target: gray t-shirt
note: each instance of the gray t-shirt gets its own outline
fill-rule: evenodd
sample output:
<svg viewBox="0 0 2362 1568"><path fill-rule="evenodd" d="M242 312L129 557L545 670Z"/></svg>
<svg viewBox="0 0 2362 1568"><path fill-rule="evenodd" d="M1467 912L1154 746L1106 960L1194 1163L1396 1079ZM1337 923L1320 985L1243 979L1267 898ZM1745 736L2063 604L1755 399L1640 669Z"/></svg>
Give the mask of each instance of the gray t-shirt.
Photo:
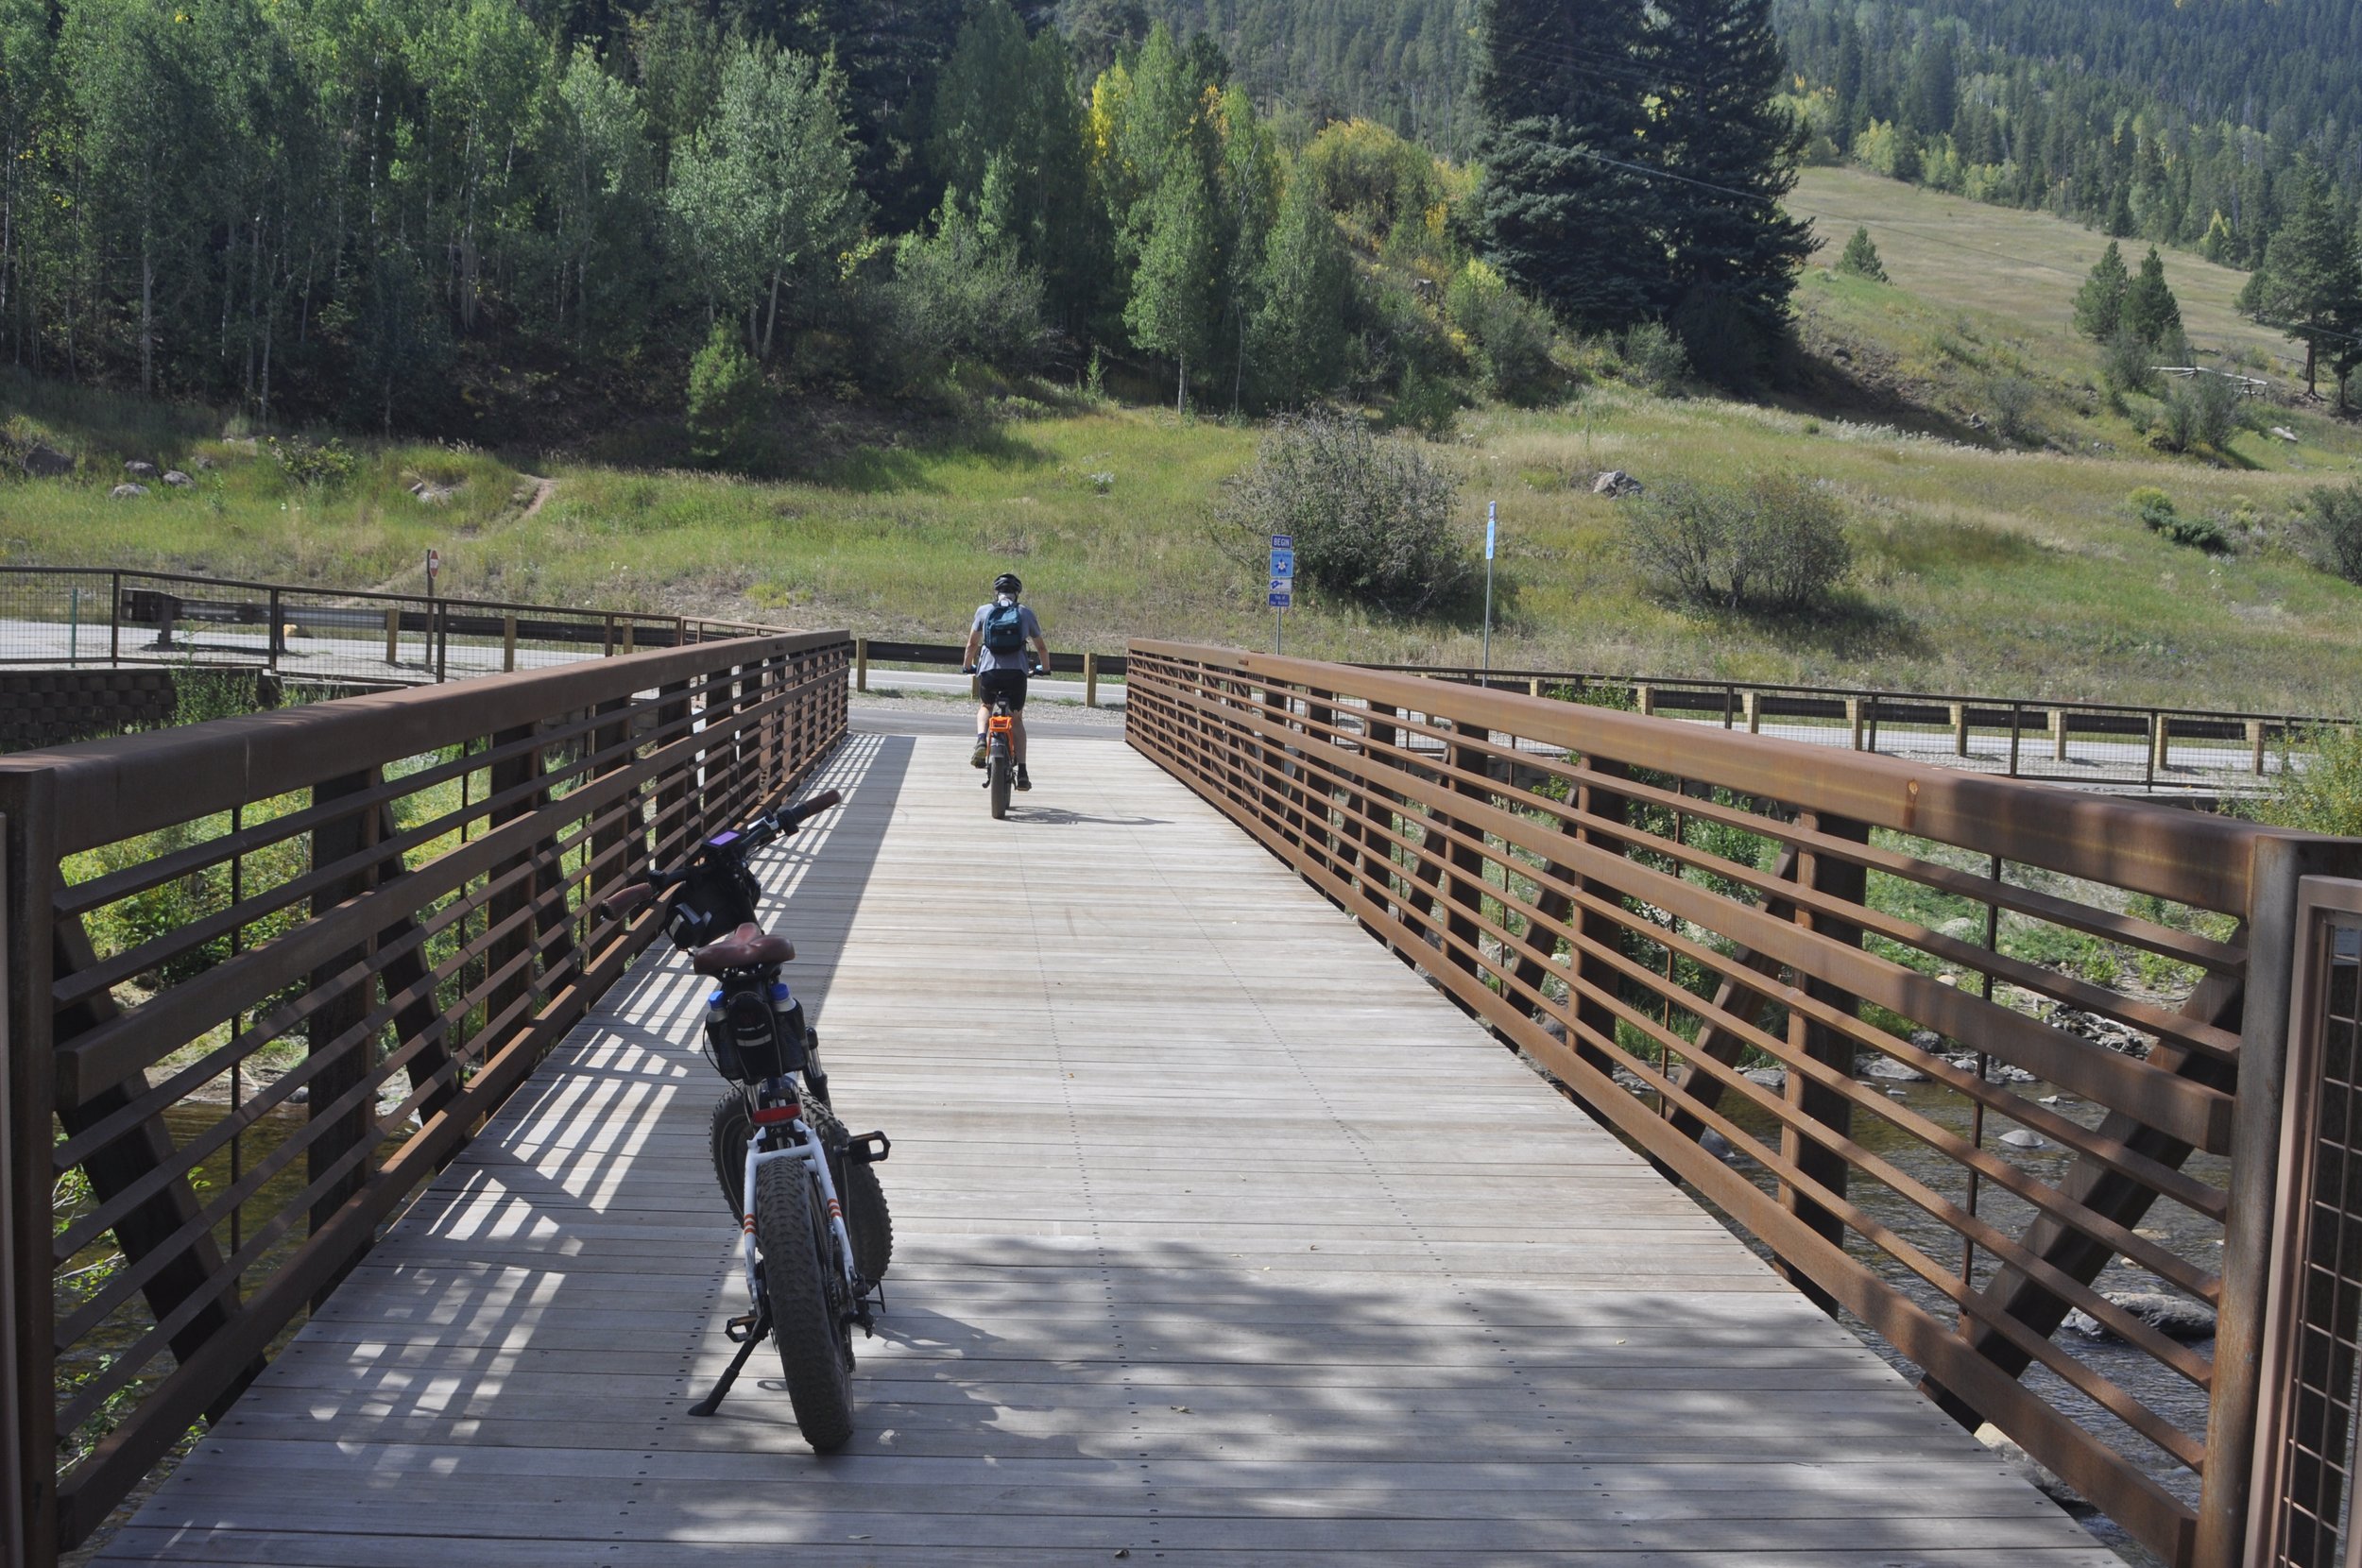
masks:
<svg viewBox="0 0 2362 1568"><path fill-rule="evenodd" d="M999 600L979 606L971 622L971 632L979 640L978 667L979 673L1001 670L1028 671L1031 665L1033 642L1043 639L1040 625L1030 606L1018 605L1024 645L1018 652L1010 654L997 654L982 643L987 617Z"/></svg>

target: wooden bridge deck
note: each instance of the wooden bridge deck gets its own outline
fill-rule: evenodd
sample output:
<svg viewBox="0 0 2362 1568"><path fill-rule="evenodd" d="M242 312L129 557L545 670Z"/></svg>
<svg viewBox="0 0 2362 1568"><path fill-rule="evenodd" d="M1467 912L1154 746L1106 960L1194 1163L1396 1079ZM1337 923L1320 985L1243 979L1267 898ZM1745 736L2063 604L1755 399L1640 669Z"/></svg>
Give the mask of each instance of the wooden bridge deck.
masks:
<svg viewBox="0 0 2362 1568"><path fill-rule="evenodd" d="M863 736L831 769L850 803L770 868L846 1119L895 1136L884 1176L899 1235L882 1337L861 1344L859 1435L845 1455L816 1459L797 1438L776 1376L745 1379L717 1420L686 1414L728 1355L721 1320L742 1307L729 1225L702 1146L715 1082L691 1045L700 985L671 954L651 955L543 1067L101 1555L103 1563L673 1566L785 1550L796 1563L1291 1561L2087 1565L2117 1560L1769 1272L1751 1253L1179 784L1113 741L1042 742L1039 788L1007 823L990 823L957 739Z"/></svg>

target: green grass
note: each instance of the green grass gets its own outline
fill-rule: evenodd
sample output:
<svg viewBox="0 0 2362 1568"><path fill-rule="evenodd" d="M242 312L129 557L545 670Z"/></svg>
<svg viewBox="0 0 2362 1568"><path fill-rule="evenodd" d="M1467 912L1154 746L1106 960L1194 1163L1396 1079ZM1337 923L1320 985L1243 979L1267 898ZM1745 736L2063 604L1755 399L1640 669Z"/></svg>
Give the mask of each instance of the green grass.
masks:
<svg viewBox="0 0 2362 1568"><path fill-rule="evenodd" d="M1808 270L1798 296L1805 342L1821 355L1808 387L1763 401L1661 398L1595 376L1555 409L1472 411L1428 454L1463 476L1458 520L1473 545L1488 501L1499 502L1503 538L1493 655L1496 664L2336 714L2353 713L2362 661L2362 591L2319 572L2300 554L2293 519L2305 490L2362 468L2362 427L2302 409L2272 408L2299 444L2244 433L2217 462L2162 456L2097 392L2097 352L2067 328L2067 299L2101 240L2070 223L1955 200L1850 171L1811 171L1798 201L1817 211L1870 217L1892 286ZM866 445L829 444L797 479L764 482L535 453L488 454L422 444L366 447L362 472L334 494L305 490L205 415L0 375L0 413L16 439L43 435L90 460L71 481L0 481L0 561L168 567L355 588L419 588L424 549L442 550L444 592L608 608L647 608L953 641L997 570L1018 571L1057 647L1117 650L1133 635L1269 645L1260 578L1216 549L1209 521L1224 481L1252 456L1251 427L1042 393L1000 403L1036 416L914 430L864 416ZM1590 477L1614 467L1652 483L1789 469L1830 481L1849 504L1857 568L1837 608L1814 618L1767 621L1690 611L1652 597L1622 555L1622 505L1589 494ZM1471 613L1406 622L1311 597L1288 618L1287 647L1310 656L1475 663L1481 631ZM2229 313L2238 275L2181 255L2167 261L2195 335L2253 349L2269 338ZM2146 485L2165 489L2180 513L2235 522L2243 547L2220 558L2173 545L2144 528L2125 498ZM2033 383L2032 435L2015 448L1973 426L1992 377ZM212 457L196 489L109 501L124 457L192 466ZM1981 236L2043 265L1995 272L1972 247ZM446 505L425 505L406 490L418 478L458 486ZM556 477L548 503L527 516L535 473Z"/></svg>

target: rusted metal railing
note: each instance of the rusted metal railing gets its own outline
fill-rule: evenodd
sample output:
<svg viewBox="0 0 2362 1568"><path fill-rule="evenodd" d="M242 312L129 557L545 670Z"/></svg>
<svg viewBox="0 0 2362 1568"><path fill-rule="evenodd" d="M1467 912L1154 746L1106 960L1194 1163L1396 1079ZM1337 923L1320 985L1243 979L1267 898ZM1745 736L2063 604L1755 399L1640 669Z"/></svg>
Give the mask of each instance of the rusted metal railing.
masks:
<svg viewBox="0 0 2362 1568"><path fill-rule="evenodd" d="M2298 836L2205 814L1403 674L1169 643L1135 642L1130 653L1127 739L1233 819L1766 1253L1800 1289L1873 1335L1965 1426L1994 1425L2172 1563L2233 1568L2244 1540L2263 1352L2285 1051L2302 878L2362 872L2362 843ZM2128 1289L2165 1295L2217 1313L2212 1347L2165 1333Z"/></svg>
<svg viewBox="0 0 2362 1568"><path fill-rule="evenodd" d="M0 1381L10 1396L1 1438L0 1520L11 1531L0 1559L39 1568L86 1534L196 1423L221 1415L291 1329L368 1251L378 1229L450 1157L654 934L651 921L592 929L585 907L597 892L783 794L820 763L845 732L851 641L840 632L743 637L426 689L376 693L0 760L6 975L6 1275L0 1278Z"/></svg>

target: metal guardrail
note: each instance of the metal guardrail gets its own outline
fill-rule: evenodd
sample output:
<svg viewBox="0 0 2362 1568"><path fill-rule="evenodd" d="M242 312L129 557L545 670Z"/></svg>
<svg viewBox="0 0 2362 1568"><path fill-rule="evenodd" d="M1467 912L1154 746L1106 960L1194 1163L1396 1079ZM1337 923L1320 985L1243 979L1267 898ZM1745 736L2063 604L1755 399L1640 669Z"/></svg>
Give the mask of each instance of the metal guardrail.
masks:
<svg viewBox="0 0 2362 1568"><path fill-rule="evenodd" d="M1887 1343L1939 1405L1969 1427L1990 1421L2177 1568L2231 1568L2242 1559L2259 1395L2287 1370L2263 1366L2285 1052L2302 879L2362 874L2362 841L2316 839L2180 810L1396 673L1145 640L1131 645L1126 738L1235 821L1494 1031L1549 1070L1585 1109L1772 1253L1794 1285ZM2170 1338L2124 1303L2127 1283L2215 1309L2212 1347ZM2062 1329L2071 1311L2106 1340Z"/></svg>
<svg viewBox="0 0 2362 1568"><path fill-rule="evenodd" d="M783 796L845 733L850 639L834 632L740 638L420 690L381 692L0 759L7 1057L0 1382L7 1387L0 1560L43 1568L87 1533L197 1421L221 1414L289 1332L369 1248L378 1227L441 1167L655 933L652 919L592 930L587 903L640 865Z"/></svg>
<svg viewBox="0 0 2362 1568"><path fill-rule="evenodd" d="M778 630L700 618L369 591L351 591L158 571L0 566L0 665L107 666L156 663L258 668L314 684L376 687L422 684L576 660L592 651L613 655Z"/></svg>
<svg viewBox="0 0 2362 1568"><path fill-rule="evenodd" d="M2353 726L2353 719L2082 702L1723 681L1695 678L1425 665L1374 665L1365 667L1584 703L1598 703L1816 744L1889 755L2034 781L2133 785L2148 791L2248 789L2278 771L2314 730Z"/></svg>

